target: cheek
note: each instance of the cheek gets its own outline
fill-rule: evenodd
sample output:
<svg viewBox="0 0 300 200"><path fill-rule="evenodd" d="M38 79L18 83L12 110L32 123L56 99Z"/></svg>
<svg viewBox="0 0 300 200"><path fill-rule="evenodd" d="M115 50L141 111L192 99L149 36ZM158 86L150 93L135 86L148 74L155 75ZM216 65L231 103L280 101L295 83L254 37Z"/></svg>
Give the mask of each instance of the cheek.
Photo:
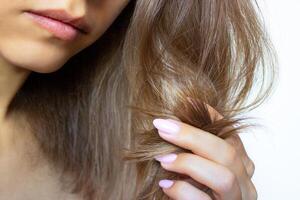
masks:
<svg viewBox="0 0 300 200"><path fill-rule="evenodd" d="M47 73L55 71L62 67L71 57L88 45L91 39L91 36L82 36L73 42L63 41L55 37L48 31L38 26L22 14L24 14L21 9L14 7L11 4L4 10L1 4L0 9L0 57L10 63L17 66L36 72Z"/></svg>

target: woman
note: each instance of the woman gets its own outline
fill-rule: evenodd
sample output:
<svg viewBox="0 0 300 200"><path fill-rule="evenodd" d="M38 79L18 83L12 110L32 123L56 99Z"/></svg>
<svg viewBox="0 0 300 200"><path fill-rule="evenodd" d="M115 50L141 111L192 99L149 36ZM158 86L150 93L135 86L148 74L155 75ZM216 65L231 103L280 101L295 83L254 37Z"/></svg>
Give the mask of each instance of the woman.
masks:
<svg viewBox="0 0 300 200"><path fill-rule="evenodd" d="M134 1L120 0L87 1L83 0L55 1L14 1L2 0L0 10L0 71L1 135L0 199L190 199L253 200L257 195L251 179L255 167L247 155L237 134L239 130L247 126L236 116L259 105L269 94L271 86L265 78L268 65L264 61L271 48L258 17L254 3L249 0L202 1L198 0L138 0ZM262 88L254 100L245 103L256 82ZM273 75L272 66L268 74Z"/></svg>

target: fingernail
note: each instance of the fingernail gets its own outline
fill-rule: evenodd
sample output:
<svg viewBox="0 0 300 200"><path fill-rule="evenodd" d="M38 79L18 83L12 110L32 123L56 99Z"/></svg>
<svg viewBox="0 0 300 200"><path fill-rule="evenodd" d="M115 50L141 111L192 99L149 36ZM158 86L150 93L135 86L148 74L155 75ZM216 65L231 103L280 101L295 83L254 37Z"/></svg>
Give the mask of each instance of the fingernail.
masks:
<svg viewBox="0 0 300 200"><path fill-rule="evenodd" d="M173 185L174 181L170 180L164 179L159 181L159 186L163 188L169 188Z"/></svg>
<svg viewBox="0 0 300 200"><path fill-rule="evenodd" d="M170 154L169 154L161 156L156 156L155 159L163 163L170 163L176 160L177 156L176 154L172 153Z"/></svg>
<svg viewBox="0 0 300 200"><path fill-rule="evenodd" d="M168 134L175 135L180 131L180 127L179 124L178 124L174 121L176 120L168 119L169 120L163 119L158 118L153 120L153 125L158 129L163 132Z"/></svg>

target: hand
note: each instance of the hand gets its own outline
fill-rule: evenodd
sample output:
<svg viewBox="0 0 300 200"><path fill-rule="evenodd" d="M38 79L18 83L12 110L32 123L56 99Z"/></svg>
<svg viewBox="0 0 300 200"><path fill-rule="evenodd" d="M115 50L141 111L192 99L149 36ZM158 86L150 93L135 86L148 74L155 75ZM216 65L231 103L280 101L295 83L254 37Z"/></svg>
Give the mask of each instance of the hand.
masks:
<svg viewBox="0 0 300 200"><path fill-rule="evenodd" d="M159 184L167 195L173 199L188 200L210 200L214 199L221 200L252 200L257 199L257 192L251 180L254 170L254 164L248 156L238 135L235 134L224 140L212 134L182 122L169 119L156 119L152 122L158 130L160 137L172 143L181 147L192 151L193 153L170 154L162 156L156 157L156 160L160 161L162 167L167 170L187 175L191 180L161 180ZM203 186L207 186L212 191L210 195L202 190Z"/></svg>

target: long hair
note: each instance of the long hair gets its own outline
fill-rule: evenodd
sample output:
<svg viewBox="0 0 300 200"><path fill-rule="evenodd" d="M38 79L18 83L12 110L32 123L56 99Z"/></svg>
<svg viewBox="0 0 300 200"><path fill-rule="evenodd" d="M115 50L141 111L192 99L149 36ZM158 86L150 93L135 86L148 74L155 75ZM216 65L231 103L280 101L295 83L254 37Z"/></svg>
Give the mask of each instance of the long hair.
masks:
<svg viewBox="0 0 300 200"><path fill-rule="evenodd" d="M154 118L173 118L210 132L220 137L224 138L250 125L239 115L258 106L270 95L275 73L273 51L261 19L260 11L255 1L245 0L138 0L130 2L107 31L94 43L74 56L58 71L46 75L32 72L9 106L8 115L23 116L38 143L42 154L60 175L65 190L80 194L86 199L167 199L157 183L162 178L182 178L180 175L163 170L158 162L154 160L154 156L170 152L180 152L187 151L161 139L152 124ZM225 117L216 121L208 111L207 104L211 106ZM224 132L224 127L234 127Z"/></svg>

